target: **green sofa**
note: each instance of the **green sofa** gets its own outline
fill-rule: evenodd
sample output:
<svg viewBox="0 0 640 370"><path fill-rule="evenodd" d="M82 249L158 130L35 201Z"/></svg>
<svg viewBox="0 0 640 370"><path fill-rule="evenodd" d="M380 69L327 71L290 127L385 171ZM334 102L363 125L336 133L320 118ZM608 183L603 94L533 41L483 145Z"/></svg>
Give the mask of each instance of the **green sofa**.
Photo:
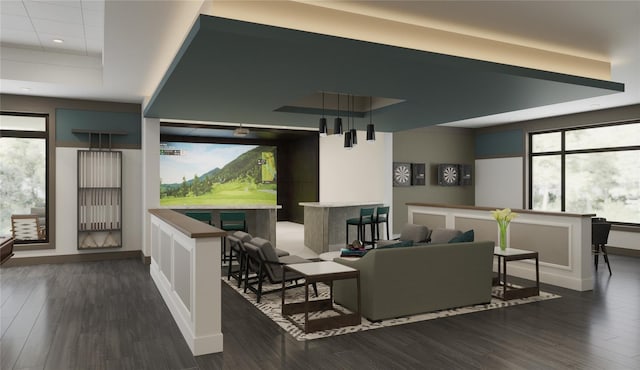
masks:
<svg viewBox="0 0 640 370"><path fill-rule="evenodd" d="M333 261L356 268L360 271L362 315L371 321L375 321L464 306L487 303L491 301L493 253L495 242L489 241L463 243L433 244L370 250L365 256L357 260L337 258ZM334 281L334 301L351 310L356 310L356 285L354 279Z"/></svg>

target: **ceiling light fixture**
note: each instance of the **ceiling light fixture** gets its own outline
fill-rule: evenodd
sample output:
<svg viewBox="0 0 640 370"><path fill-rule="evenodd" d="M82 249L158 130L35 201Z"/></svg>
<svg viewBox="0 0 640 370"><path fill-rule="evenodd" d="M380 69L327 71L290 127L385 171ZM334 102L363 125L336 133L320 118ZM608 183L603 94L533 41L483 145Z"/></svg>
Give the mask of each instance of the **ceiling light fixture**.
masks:
<svg viewBox="0 0 640 370"><path fill-rule="evenodd" d="M353 145L352 146L351 131L349 128L350 127L351 115L351 102L350 95L348 95L348 110L347 125L347 129L344 133L344 148L348 149L352 149Z"/></svg>
<svg viewBox="0 0 640 370"><path fill-rule="evenodd" d="M369 115L370 121L367 127L366 141L370 143L375 141L375 128L372 122L372 98L370 95L370 108Z"/></svg>
<svg viewBox="0 0 640 370"><path fill-rule="evenodd" d="M338 116L335 118L334 123L334 134L337 135L342 135L343 133L342 119L340 117L340 94L337 94L338 98Z"/></svg>
<svg viewBox="0 0 640 370"><path fill-rule="evenodd" d="M242 124L240 124L240 126L234 130L233 135L233 136L238 137L243 137L247 136L250 132L251 131L247 128L242 127Z"/></svg>
<svg viewBox="0 0 640 370"><path fill-rule="evenodd" d="M358 142L357 141L357 132L355 122L356 117L354 113L352 120L352 127L350 131L351 133L351 142L353 147L357 146ZM354 96L351 96L353 113L354 111L355 113L355 100Z"/></svg>
<svg viewBox="0 0 640 370"><path fill-rule="evenodd" d="M327 136L327 132L328 130L327 125L327 121L325 117L325 101L324 103L325 94L323 90L322 92L322 117L319 122L319 134L322 138L323 137Z"/></svg>
<svg viewBox="0 0 640 370"><path fill-rule="evenodd" d="M60 44L64 43L64 40L59 38L56 38L52 40L55 43Z"/></svg>

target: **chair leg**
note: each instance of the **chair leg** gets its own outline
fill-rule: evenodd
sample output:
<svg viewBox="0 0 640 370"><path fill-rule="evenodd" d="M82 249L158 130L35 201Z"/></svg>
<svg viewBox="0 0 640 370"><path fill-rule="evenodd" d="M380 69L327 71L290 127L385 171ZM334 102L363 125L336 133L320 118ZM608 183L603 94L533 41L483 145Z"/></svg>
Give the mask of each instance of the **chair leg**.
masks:
<svg viewBox="0 0 640 370"><path fill-rule="evenodd" d="M603 255L609 271L610 275L612 275L611 267L610 266L608 256L605 245L603 245L601 246L603 253Z"/></svg>
<svg viewBox="0 0 640 370"><path fill-rule="evenodd" d="M317 283L314 282L312 285L314 290L315 295L316 299L318 296Z"/></svg>
<svg viewBox="0 0 640 370"><path fill-rule="evenodd" d="M372 247L374 245L376 240L374 240L374 232L375 226L373 222L369 225L371 225L371 243ZM376 239L379 240L379 239L380 238Z"/></svg>
<svg viewBox="0 0 640 370"><path fill-rule="evenodd" d="M263 276L262 267L261 265L259 271L258 276L258 280L257 299L257 303L260 303L261 296L262 292L262 288Z"/></svg>
<svg viewBox="0 0 640 370"><path fill-rule="evenodd" d="M243 276L245 271L246 265L246 257L242 252L240 256L239 255L240 261L240 269L238 272L238 276L237 287L240 288L241 286Z"/></svg>
<svg viewBox="0 0 640 370"><path fill-rule="evenodd" d="M599 257L600 247L598 246L596 246L596 250L594 255L594 259L595 271L598 271L598 267Z"/></svg>
<svg viewBox="0 0 640 370"><path fill-rule="evenodd" d="M375 224L376 234L376 240L380 240L380 224L378 223Z"/></svg>
<svg viewBox="0 0 640 370"><path fill-rule="evenodd" d="M389 228L389 224L388 221L385 221L386 229L386 239L389 240L390 240Z"/></svg>
<svg viewBox="0 0 640 370"><path fill-rule="evenodd" d="M350 224L346 223L346 241L345 245L348 246L349 244L349 225Z"/></svg>
<svg viewBox="0 0 640 370"><path fill-rule="evenodd" d="M248 288L249 284L249 261L247 256L247 266L245 272L244 293L247 293Z"/></svg>
<svg viewBox="0 0 640 370"><path fill-rule="evenodd" d="M226 260L226 239L224 236L222 239L222 263L224 264Z"/></svg>

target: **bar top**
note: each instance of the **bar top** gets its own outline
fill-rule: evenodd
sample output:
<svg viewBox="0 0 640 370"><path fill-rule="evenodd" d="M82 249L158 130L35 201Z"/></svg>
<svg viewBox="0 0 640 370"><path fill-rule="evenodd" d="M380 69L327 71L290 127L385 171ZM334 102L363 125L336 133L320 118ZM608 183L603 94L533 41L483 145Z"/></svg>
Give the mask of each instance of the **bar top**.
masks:
<svg viewBox="0 0 640 370"><path fill-rule="evenodd" d="M501 208L491 207L482 207L463 205L440 204L428 203L424 203L410 202L405 204L408 206L415 206L432 207L443 208L464 209L473 210L488 211L492 211ZM517 213L528 214L546 215L559 216L582 217L595 217L597 214L582 214L562 212L537 211L533 210L517 209L512 208L512 212L513 211Z"/></svg>
<svg viewBox="0 0 640 370"><path fill-rule="evenodd" d="M160 209L191 209L198 210L196 209L209 210L225 210L229 209L246 210L271 209L280 209L283 207L280 205L176 205L172 206L161 206Z"/></svg>
<svg viewBox="0 0 640 370"><path fill-rule="evenodd" d="M222 230L202 222L170 209L148 209L149 213L159 218L163 221L169 224L190 238L222 237L226 236L226 232Z"/></svg>
<svg viewBox="0 0 640 370"><path fill-rule="evenodd" d="M307 207L326 208L352 207L353 206L368 206L381 205L385 202L300 202L299 205Z"/></svg>

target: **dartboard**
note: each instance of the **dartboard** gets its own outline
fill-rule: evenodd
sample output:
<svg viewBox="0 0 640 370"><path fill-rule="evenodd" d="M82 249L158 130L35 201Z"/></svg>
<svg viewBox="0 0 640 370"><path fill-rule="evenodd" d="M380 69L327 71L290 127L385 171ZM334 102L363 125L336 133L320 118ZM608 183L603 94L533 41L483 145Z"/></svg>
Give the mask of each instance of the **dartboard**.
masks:
<svg viewBox="0 0 640 370"><path fill-rule="evenodd" d="M411 182L411 165L408 163L394 163L393 175L393 179L394 185L399 186L409 186Z"/></svg>
<svg viewBox="0 0 640 370"><path fill-rule="evenodd" d="M458 170L457 166L448 166L444 168L442 172L442 176L444 180L447 184L457 184L458 180Z"/></svg>

